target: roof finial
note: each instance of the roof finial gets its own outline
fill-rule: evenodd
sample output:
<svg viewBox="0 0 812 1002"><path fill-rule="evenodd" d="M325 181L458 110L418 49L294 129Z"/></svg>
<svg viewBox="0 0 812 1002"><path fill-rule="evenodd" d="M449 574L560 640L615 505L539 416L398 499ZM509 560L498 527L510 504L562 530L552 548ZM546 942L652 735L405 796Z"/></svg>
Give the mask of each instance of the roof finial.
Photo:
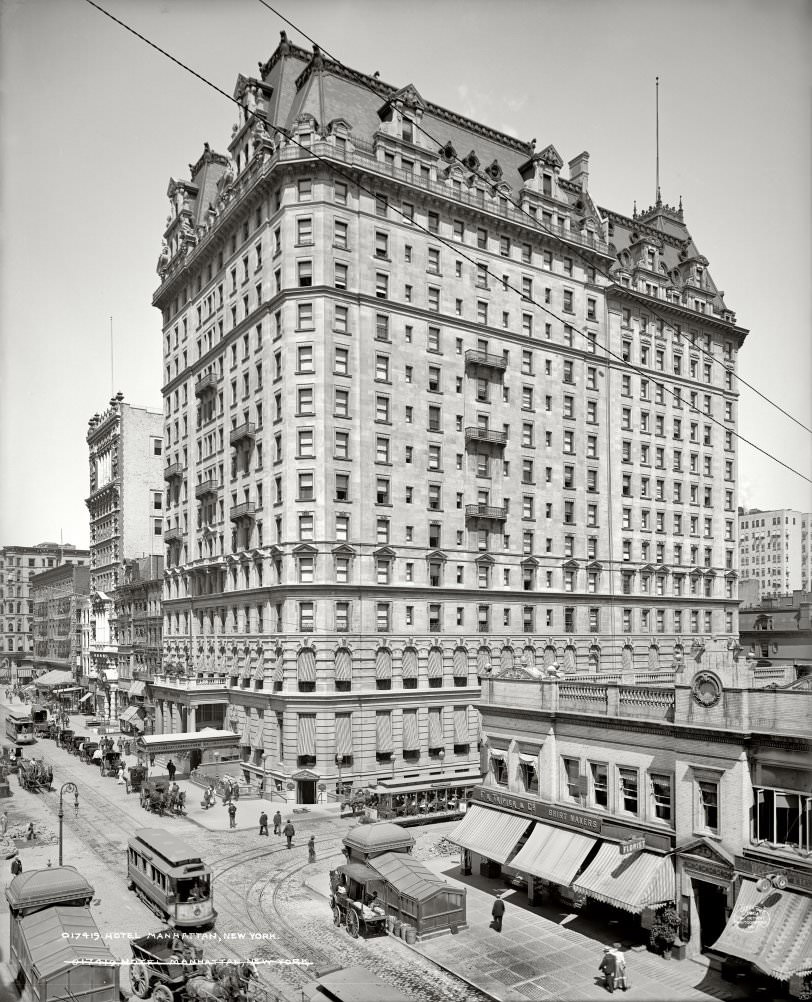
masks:
<svg viewBox="0 0 812 1002"><path fill-rule="evenodd" d="M655 93L656 115L656 207L662 206L660 183L659 152L659 77L655 77Z"/></svg>
<svg viewBox="0 0 812 1002"><path fill-rule="evenodd" d="M636 200L634 200L633 207L633 218L637 219L637 209Z"/></svg>

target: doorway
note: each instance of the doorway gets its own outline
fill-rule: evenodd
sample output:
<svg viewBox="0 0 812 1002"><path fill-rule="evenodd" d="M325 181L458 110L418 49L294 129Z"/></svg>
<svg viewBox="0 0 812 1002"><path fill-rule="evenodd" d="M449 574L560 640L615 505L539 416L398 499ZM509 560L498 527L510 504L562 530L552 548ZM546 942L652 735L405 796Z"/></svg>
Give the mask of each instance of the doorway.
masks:
<svg viewBox="0 0 812 1002"><path fill-rule="evenodd" d="M315 780L307 780L299 779L297 782L297 803L302 804L316 804L316 784Z"/></svg>
<svg viewBox="0 0 812 1002"><path fill-rule="evenodd" d="M727 892L724 887L692 877L692 886L699 918L700 928L700 945L703 950L713 945L724 930L727 920L726 914Z"/></svg>

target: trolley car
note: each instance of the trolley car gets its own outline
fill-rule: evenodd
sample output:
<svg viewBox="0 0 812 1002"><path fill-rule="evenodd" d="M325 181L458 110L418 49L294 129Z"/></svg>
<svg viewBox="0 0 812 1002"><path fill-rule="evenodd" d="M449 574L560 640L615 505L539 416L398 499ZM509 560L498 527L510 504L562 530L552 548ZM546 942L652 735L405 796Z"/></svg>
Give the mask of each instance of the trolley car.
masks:
<svg viewBox="0 0 812 1002"><path fill-rule="evenodd" d="M182 840L160 829L140 829L130 839L128 845L128 886L158 915L179 928L200 928L213 926L217 914L213 905L212 873L199 857L193 854Z"/></svg>
<svg viewBox="0 0 812 1002"><path fill-rule="evenodd" d="M29 713L17 710L8 710L6 716L5 729L6 737L18 744L30 744L35 742L34 725L31 715Z"/></svg>

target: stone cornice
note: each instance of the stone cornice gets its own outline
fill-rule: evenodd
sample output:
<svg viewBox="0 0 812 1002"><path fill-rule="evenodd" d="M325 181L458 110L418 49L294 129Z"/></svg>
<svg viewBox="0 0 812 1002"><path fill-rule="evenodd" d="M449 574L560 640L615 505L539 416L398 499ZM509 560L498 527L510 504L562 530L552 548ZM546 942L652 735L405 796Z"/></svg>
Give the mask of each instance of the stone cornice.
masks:
<svg viewBox="0 0 812 1002"><path fill-rule="evenodd" d="M681 322L694 324L698 327L705 325L716 327L723 331L727 336L736 336L740 346L749 333L749 329L742 328L730 322L706 313L698 313L683 306L664 300L651 298L638 290L617 283L605 288L607 299L613 296L630 299L646 306L655 314L661 311L670 313L679 317Z"/></svg>

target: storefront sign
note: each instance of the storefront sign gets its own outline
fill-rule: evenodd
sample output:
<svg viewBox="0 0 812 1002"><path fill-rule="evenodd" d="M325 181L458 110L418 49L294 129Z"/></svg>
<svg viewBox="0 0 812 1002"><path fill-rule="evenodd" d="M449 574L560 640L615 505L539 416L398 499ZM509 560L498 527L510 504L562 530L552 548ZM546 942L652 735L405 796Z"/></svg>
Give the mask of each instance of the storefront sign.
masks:
<svg viewBox="0 0 812 1002"><path fill-rule="evenodd" d="M679 856L682 862L688 876L695 874L701 874L707 876L715 877L724 881L728 881L732 879L733 875L733 867L720 861L716 861L706 858L702 858L687 854Z"/></svg>
<svg viewBox="0 0 812 1002"><path fill-rule="evenodd" d="M759 877L781 873L785 875L790 886L805 890L812 891L812 874L801 872L787 865L784 861L769 863L740 856L735 856L735 869L739 874Z"/></svg>
<svg viewBox="0 0 812 1002"><path fill-rule="evenodd" d="M625 855L640 851L646 848L646 842L645 837L638 837L623 840L619 845L620 854Z"/></svg>

